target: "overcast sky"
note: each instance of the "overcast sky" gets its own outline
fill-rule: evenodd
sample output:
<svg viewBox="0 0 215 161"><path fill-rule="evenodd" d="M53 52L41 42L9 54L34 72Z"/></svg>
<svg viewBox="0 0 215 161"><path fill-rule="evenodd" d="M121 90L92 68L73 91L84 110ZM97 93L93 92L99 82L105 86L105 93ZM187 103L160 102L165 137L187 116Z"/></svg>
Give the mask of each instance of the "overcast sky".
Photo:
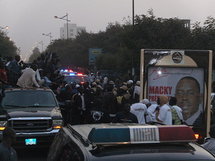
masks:
<svg viewBox="0 0 215 161"><path fill-rule="evenodd" d="M110 22L116 22L123 23L124 19L132 16L132 0L0 0L0 27L9 26L8 32L8 36L15 42L16 46L20 48L23 58L30 55L33 47L38 46L41 51L42 45L37 43L43 41L45 49L49 42L49 37L41 34L43 33L47 34L51 32L53 39L58 39L60 36L60 28L65 22L65 21L53 18L56 16L63 16L68 12L70 21L78 25L86 27L87 32L93 32L104 31ZM190 19L192 24L197 21L204 22L208 16L215 17L215 0L134 0L135 4L135 15L147 14L148 9L153 9L154 14L156 17L169 18L175 17L183 19Z"/></svg>

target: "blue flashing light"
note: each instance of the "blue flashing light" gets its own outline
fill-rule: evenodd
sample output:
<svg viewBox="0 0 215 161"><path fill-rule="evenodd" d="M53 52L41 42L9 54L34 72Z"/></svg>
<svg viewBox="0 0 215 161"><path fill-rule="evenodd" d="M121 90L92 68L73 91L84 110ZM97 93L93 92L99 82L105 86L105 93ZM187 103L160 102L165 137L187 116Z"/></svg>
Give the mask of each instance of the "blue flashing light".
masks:
<svg viewBox="0 0 215 161"><path fill-rule="evenodd" d="M102 144L106 143L123 142L127 142L131 139L130 138L129 128L103 128L105 129L97 128L93 128L90 133L89 132L88 138L91 142L97 144L101 143Z"/></svg>
<svg viewBox="0 0 215 161"><path fill-rule="evenodd" d="M69 73L70 76L74 76L76 74L74 73Z"/></svg>

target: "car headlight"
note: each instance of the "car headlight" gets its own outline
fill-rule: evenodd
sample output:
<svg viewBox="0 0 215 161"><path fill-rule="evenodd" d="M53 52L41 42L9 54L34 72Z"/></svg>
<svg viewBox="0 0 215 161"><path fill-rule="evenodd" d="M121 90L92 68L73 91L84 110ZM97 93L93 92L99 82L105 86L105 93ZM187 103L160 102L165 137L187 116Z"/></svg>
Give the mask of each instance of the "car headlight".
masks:
<svg viewBox="0 0 215 161"><path fill-rule="evenodd" d="M0 121L0 131L3 131L5 128L6 127L7 121Z"/></svg>
<svg viewBox="0 0 215 161"><path fill-rule="evenodd" d="M62 128L63 124L63 120L53 120L53 127L54 129L58 129Z"/></svg>

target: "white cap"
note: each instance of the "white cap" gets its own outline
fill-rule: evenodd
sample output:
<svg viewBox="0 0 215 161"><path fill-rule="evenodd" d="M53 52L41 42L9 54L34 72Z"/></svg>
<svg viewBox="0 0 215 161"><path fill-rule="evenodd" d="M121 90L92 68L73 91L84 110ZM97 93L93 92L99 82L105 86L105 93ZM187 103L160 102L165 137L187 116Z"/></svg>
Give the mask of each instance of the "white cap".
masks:
<svg viewBox="0 0 215 161"><path fill-rule="evenodd" d="M136 85L140 86L140 81L138 81L137 80Z"/></svg>
<svg viewBox="0 0 215 161"><path fill-rule="evenodd" d="M148 99L144 99L140 101L141 103L146 104L150 103Z"/></svg>
<svg viewBox="0 0 215 161"><path fill-rule="evenodd" d="M128 79L127 84L133 84L133 80L129 80Z"/></svg>
<svg viewBox="0 0 215 161"><path fill-rule="evenodd" d="M81 86L78 84L77 83L75 87L78 88Z"/></svg>

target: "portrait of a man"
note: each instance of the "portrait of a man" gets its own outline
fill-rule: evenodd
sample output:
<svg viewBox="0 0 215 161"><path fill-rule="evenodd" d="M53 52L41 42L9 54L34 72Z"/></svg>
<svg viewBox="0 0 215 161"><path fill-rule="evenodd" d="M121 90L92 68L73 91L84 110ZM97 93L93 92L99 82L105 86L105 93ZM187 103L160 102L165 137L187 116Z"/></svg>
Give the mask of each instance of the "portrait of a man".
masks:
<svg viewBox="0 0 215 161"><path fill-rule="evenodd" d="M203 112L202 103L202 95L200 91L200 85L198 81L195 78L187 76L188 77L184 77L179 80L176 86L176 90L175 94L177 101L177 105L182 108L182 111L185 122L189 125L195 125L199 124L199 126L202 119L202 110Z"/></svg>

